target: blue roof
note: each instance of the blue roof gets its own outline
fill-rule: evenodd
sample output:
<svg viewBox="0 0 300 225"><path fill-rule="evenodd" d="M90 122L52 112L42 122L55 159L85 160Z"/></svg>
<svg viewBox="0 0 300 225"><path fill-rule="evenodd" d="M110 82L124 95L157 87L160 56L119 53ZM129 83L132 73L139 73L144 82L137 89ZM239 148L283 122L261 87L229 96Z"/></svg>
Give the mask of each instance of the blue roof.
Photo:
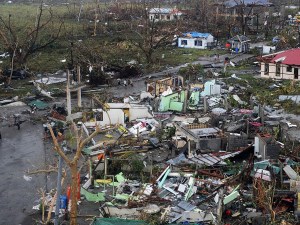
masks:
<svg viewBox="0 0 300 225"><path fill-rule="evenodd" d="M206 33L192 32L186 32L188 33L183 33L184 36L188 36L194 38L206 38L210 35L211 35L210 33Z"/></svg>

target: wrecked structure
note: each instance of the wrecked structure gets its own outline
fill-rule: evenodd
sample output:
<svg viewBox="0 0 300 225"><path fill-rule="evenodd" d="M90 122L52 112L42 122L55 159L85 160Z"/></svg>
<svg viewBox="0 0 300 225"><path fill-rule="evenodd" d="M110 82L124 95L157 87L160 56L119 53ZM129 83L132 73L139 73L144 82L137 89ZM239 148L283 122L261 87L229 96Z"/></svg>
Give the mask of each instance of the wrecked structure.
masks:
<svg viewBox="0 0 300 225"><path fill-rule="evenodd" d="M173 224L219 224L226 223L267 224L288 213L296 221L298 217L297 196L299 187L297 168L299 159L292 154L281 156L284 145L279 138L280 134L278 126L282 123L282 119L275 116L273 111L250 98L245 98L245 87L237 82L243 79L233 74L228 78L207 78L198 83L186 85L182 77L174 76L145 82L146 86L142 93L122 98L113 97L103 101L90 94L86 96L91 105L77 103L79 108L78 113L71 109L71 97L67 102L67 108L56 106L50 107L39 102L31 102L32 106L36 105L41 110L56 111L48 116L44 127L52 130L63 152L73 156L77 146L68 139L69 130L79 131L78 138L92 137L82 145L81 157L83 168L76 177L79 188L71 192L73 181L67 181L59 195L60 203L54 203L55 194L49 193L32 208L38 211L43 206L45 211L56 211L55 205L59 208L59 217L61 221L72 211L71 193L76 193L76 198L79 203L78 209L91 208L95 217L91 223L95 225L107 222L122 224L127 222L131 224L140 223L151 224L151 222ZM52 137L47 131L46 140ZM289 129L296 129L291 122ZM81 89L75 88L79 96ZM72 123L72 130L67 124Z"/></svg>

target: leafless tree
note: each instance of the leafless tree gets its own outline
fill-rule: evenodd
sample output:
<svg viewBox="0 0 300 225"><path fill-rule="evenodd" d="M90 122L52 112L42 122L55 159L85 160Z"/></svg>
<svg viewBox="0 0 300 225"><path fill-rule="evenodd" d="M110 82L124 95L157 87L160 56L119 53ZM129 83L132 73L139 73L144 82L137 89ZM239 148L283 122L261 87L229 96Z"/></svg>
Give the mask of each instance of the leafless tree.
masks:
<svg viewBox="0 0 300 225"><path fill-rule="evenodd" d="M148 13L145 9L145 14L140 22L134 26L132 26L133 36L130 40L131 43L139 49L141 50L146 59L147 63L151 64L154 62L153 55L157 49L165 46L172 41L172 38L177 30L176 25L174 27L174 23L170 22L156 22L154 17L151 21L148 17Z"/></svg>
<svg viewBox="0 0 300 225"><path fill-rule="evenodd" d="M258 6L259 2L258 0L254 1L250 4L246 4L244 0L235 0L233 1L237 4L236 5L235 7L238 18L237 19L239 23L241 29L241 33L244 35L247 29L247 21L252 18L251 17L253 13L253 10L255 6Z"/></svg>
<svg viewBox="0 0 300 225"><path fill-rule="evenodd" d="M26 63L29 57L35 53L44 49L54 42L59 38L61 31L63 23L61 20L58 25L54 21L54 17L53 13L51 9L44 10L42 2L39 7L35 22L31 27L26 27L21 30L14 25L12 20L13 16L10 14L8 18L4 18L0 16L0 43L4 46L6 51L10 54L11 62L11 75L15 64L22 67L26 67ZM9 84L11 81L11 77L10 75Z"/></svg>
<svg viewBox="0 0 300 225"><path fill-rule="evenodd" d="M51 126L49 124L48 127L49 131L50 129L51 136L53 140L54 145L54 149L62 158L70 169L71 175L71 202L70 221L70 225L77 225L77 194L80 189L79 190L78 181L78 162L81 155L81 152L84 147L90 142L92 138L96 136L97 134L105 132L112 129L100 130L99 126L96 126L96 130L90 135L86 138L84 140L83 135L83 131L77 128L74 122L71 126L71 131L74 136L73 137L77 144L76 145L76 151L74 157L71 159L65 154L60 145L58 142L57 138L55 136Z"/></svg>

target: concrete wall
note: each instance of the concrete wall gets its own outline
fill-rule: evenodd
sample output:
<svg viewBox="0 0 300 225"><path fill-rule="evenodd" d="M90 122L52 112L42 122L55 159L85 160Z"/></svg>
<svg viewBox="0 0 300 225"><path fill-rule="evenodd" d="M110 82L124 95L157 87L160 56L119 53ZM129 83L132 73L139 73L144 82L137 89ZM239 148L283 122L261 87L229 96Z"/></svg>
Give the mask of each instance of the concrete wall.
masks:
<svg viewBox="0 0 300 225"><path fill-rule="evenodd" d="M286 65L280 64L280 73L278 74L276 74L276 64L272 63L267 64L269 67L268 72L266 71L266 63L261 62L261 77L265 78L282 79L287 79L294 80L294 72L295 68L298 68L298 79L296 79L296 80L300 80L300 66L292 66L292 69L290 73L288 70L288 66ZM299 63L300 64L300 61Z"/></svg>
<svg viewBox="0 0 300 225"><path fill-rule="evenodd" d="M276 143L269 143L268 145L267 143L266 154L266 158L269 159L278 159L280 150L281 149L279 145Z"/></svg>
<svg viewBox="0 0 300 225"><path fill-rule="evenodd" d="M229 135L228 137L228 141L227 150L230 151L235 151L242 147L244 147L248 146L248 139L246 135L238 135L240 136L233 135Z"/></svg>
<svg viewBox="0 0 300 225"><path fill-rule="evenodd" d="M147 107L140 107L136 108L130 108L129 111L129 121L134 120L141 118L151 118L153 117L149 112Z"/></svg>
<svg viewBox="0 0 300 225"><path fill-rule="evenodd" d="M279 144L275 142L275 141L272 136L266 137L262 137L259 135L257 135L258 139L256 138L255 137L255 141L258 141L258 145L257 143L254 145L257 145L259 149L259 155L261 155L261 160L273 159L277 159L279 155L280 149L281 149Z"/></svg>
<svg viewBox="0 0 300 225"><path fill-rule="evenodd" d="M207 150L220 151L222 146L221 147L222 141L222 139L220 138L201 138L199 141L200 150Z"/></svg>
<svg viewBox="0 0 300 225"><path fill-rule="evenodd" d="M108 125L109 125L109 118L110 116L111 123L114 124L118 123L119 124L124 124L124 113L122 109L111 109L106 112L108 113L103 112L103 121L99 121L99 122L101 126Z"/></svg>

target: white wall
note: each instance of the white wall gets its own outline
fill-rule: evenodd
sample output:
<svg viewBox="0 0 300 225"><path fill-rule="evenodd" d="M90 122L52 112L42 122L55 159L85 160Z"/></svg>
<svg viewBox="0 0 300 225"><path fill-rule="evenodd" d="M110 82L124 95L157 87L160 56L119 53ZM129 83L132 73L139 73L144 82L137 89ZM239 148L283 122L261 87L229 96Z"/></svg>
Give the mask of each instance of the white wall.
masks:
<svg viewBox="0 0 300 225"><path fill-rule="evenodd" d="M210 34L207 38L207 42L210 43L214 42L214 37L211 35Z"/></svg>
<svg viewBox="0 0 300 225"><path fill-rule="evenodd" d="M272 63L269 63L269 71L270 72L266 73L265 72L266 63L261 62L261 77L265 78L280 79L289 79L294 80L294 67L293 67L291 72L289 72L288 73L287 68L289 66L281 64L280 67L280 72L279 77L276 73L276 64ZM298 79L299 81L300 75L300 67L299 65Z"/></svg>
<svg viewBox="0 0 300 225"><path fill-rule="evenodd" d="M188 38L178 38L178 47L188 48L205 49L207 48L207 40L205 39ZM195 46L195 40L203 41L202 42L202 46ZM186 41L187 43L187 45L184 45L183 46L182 41Z"/></svg>
<svg viewBox="0 0 300 225"><path fill-rule="evenodd" d="M161 21L170 21L175 20L175 15L177 14L157 14L149 13L149 20L152 21L153 21L153 17L154 18L154 22ZM177 15L177 19L180 19L181 16L179 15Z"/></svg>
<svg viewBox="0 0 300 225"><path fill-rule="evenodd" d="M203 49L207 49L208 42L209 43L213 43L214 41L214 37L211 35L210 35L206 38L196 38L182 37L178 38L178 47L189 48ZM202 46L195 46L195 40L202 41ZM184 39L187 43L187 45L183 45L182 42Z"/></svg>
<svg viewBox="0 0 300 225"><path fill-rule="evenodd" d="M99 123L102 125L108 125L109 123L109 118L107 114L108 113L109 114L111 121L112 124L124 124L124 113L122 109L111 109L107 111L107 113L104 112L103 113L103 121Z"/></svg>
<svg viewBox="0 0 300 225"><path fill-rule="evenodd" d="M129 111L129 121L141 118L152 118L153 116L148 112L148 108L146 107L141 107L137 108L130 108Z"/></svg>

